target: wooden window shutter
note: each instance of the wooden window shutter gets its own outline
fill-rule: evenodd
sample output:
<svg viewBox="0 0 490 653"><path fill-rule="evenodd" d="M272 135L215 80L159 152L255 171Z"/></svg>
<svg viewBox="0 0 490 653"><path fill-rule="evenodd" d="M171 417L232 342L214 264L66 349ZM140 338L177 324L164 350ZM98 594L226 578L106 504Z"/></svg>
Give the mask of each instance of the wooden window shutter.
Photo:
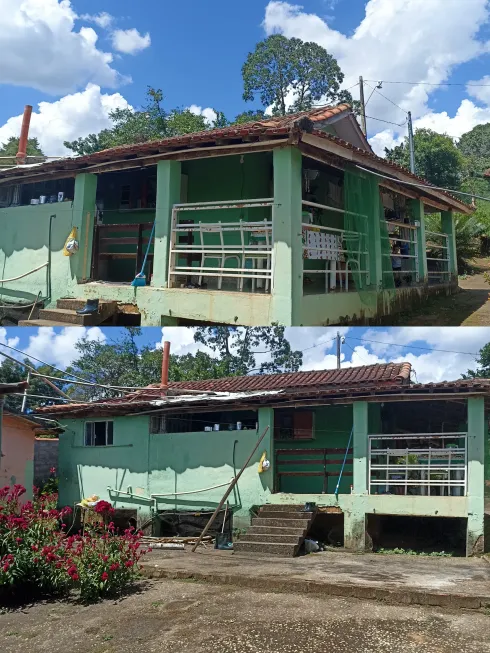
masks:
<svg viewBox="0 0 490 653"><path fill-rule="evenodd" d="M308 412L296 411L293 413L294 435L294 439L313 439L314 435L314 431L313 429L314 423L314 419L313 412Z"/></svg>

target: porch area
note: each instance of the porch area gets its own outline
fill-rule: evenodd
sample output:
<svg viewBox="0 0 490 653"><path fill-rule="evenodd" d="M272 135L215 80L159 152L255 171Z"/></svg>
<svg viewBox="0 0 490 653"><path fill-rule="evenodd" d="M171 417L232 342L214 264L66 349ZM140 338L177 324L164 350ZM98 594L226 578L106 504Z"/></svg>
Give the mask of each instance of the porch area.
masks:
<svg viewBox="0 0 490 653"><path fill-rule="evenodd" d="M441 401L366 403L318 407L310 411L296 410L291 420L276 409L274 419L273 491L267 503L278 508L309 504L317 513L308 533L331 545L356 550L387 548L401 548L428 551L454 550L458 554L469 555L483 549L484 516L483 493L483 399L469 399L463 402Z"/></svg>

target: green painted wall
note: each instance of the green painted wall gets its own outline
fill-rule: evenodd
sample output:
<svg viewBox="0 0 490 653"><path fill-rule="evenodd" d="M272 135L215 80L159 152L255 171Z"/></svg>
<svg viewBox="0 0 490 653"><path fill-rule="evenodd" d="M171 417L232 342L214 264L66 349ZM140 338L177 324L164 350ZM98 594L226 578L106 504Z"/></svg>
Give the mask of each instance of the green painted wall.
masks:
<svg viewBox="0 0 490 653"><path fill-rule="evenodd" d="M342 459L347 448L352 427L352 405L338 405L315 408L314 413L314 440L282 440L275 440L275 449L330 449L335 448L342 449L343 454L328 454L327 461ZM321 476L304 477L284 476L280 482L280 488L282 492L304 494L322 493L324 480ZM298 460L296 465L279 465L280 471L301 472L309 471L321 472L323 468L321 457L317 465L301 465L301 460L313 459L311 454L288 456L280 455L280 460ZM342 466L329 464L327 469L329 474L327 489L327 493L334 493ZM339 492L345 494L350 493L350 486L352 482L352 476L344 476L341 481ZM345 472L352 472L352 463L345 466Z"/></svg>
<svg viewBox="0 0 490 653"><path fill-rule="evenodd" d="M236 491L231 495L230 504L234 507L238 522L248 523L249 507L266 502L272 488L272 471L258 474L258 463L264 450L270 458L273 417L270 408L259 409L259 431L228 431L149 435L149 416L114 418L114 445L105 447L84 447L84 426L87 420L66 420L67 431L60 437L59 452L60 505L72 505L82 498L94 494L111 501L115 507L136 508L142 518L150 514L153 502L143 498L155 494L163 494L201 489L229 482L244 464L260 434L271 424L268 434L241 478ZM208 492L181 497L176 502L175 497L163 497L157 500L157 510L215 508L227 488L222 487ZM108 492L107 487L135 495L133 498Z"/></svg>
<svg viewBox="0 0 490 653"><path fill-rule="evenodd" d="M70 257L63 256L62 250L72 227L76 225L74 210L70 201L61 203L0 209L0 279L11 278L29 271L48 261L49 219L52 214L57 216L52 222L51 243L52 241L51 272L52 296L57 297L66 296L67 292L74 291L76 287L74 260ZM33 300L40 290L45 297L48 291L46 269L42 269L22 279L0 286L1 298L22 301Z"/></svg>

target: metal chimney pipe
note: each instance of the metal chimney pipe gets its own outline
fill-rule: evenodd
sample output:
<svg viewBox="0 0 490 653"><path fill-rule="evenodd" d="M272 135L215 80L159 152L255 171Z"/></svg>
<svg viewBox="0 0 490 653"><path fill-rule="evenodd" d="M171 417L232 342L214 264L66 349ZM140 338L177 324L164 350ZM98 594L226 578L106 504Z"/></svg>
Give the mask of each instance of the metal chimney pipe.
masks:
<svg viewBox="0 0 490 653"><path fill-rule="evenodd" d="M170 358L170 342L165 341L163 347L162 365L161 376L161 386L166 389L168 386L169 364Z"/></svg>
<svg viewBox="0 0 490 653"><path fill-rule="evenodd" d="M26 164L27 154L27 148L29 131L32 111L32 105L26 105L24 109L23 119L19 141L19 145L18 152L16 156L16 161L18 165Z"/></svg>

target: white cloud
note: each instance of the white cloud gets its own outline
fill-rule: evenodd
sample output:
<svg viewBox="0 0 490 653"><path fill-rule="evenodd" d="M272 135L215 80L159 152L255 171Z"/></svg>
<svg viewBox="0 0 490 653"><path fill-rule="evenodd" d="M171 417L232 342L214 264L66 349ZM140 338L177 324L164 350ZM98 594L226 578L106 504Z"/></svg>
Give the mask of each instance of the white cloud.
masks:
<svg viewBox="0 0 490 653"><path fill-rule="evenodd" d="M215 123L217 116L216 112L211 108L203 108L199 106L195 105L188 106L189 111L195 115L200 116L202 115L205 119L206 123L211 126Z"/></svg>
<svg viewBox="0 0 490 653"><path fill-rule="evenodd" d="M480 35L481 28L488 23L490 11L488 0L474 0L464 2L459 0L369 0L366 4L364 18L349 36L333 29L320 16L306 12L299 5L281 1L271 0L266 7L264 26L266 33L280 32L287 36L319 43L335 56L346 76L345 87L355 84L360 73L368 80L420 81L435 84L446 82L455 68L489 52L489 45ZM470 95L486 105L482 108L470 100L464 100L453 118L445 112L435 113L429 106L430 94L438 90L437 86L385 84L381 92L402 108L399 109L374 92L368 106L368 115L400 124L406 117L404 111L412 111L415 127L429 127L457 138L475 126L490 121L490 89L467 89ZM384 154L384 147L391 147L399 142L406 132L405 128L376 131L380 125L368 121L373 149L379 154ZM372 89L367 85L366 91L369 95Z"/></svg>
<svg viewBox="0 0 490 653"><path fill-rule="evenodd" d="M38 138L43 152L49 156L55 156L73 153L63 146L63 140L74 140L80 136L84 137L91 133L96 133L103 129L111 126L111 122L108 116L110 111L116 108L126 108L130 106L120 93L102 94L99 86L90 83L84 91L65 96L54 102L41 102L38 106L38 110L33 112L31 121L30 136ZM19 136L22 119L22 114L9 119L0 129L0 143L4 142L11 136Z"/></svg>
<svg viewBox="0 0 490 653"><path fill-rule="evenodd" d="M58 95L69 93L89 82L112 88L126 80L111 66L113 55L97 48L97 34L91 27L82 27L76 32L75 23L77 16L72 7L70 0L0 0L0 48L2 61L0 68L0 83L31 87L47 93Z"/></svg>
<svg viewBox="0 0 490 653"><path fill-rule="evenodd" d="M151 43L150 33L146 33L145 35L141 34L134 28L126 30L117 29L112 34L112 43L115 50L122 53L129 54L135 54L149 47Z"/></svg>
<svg viewBox="0 0 490 653"><path fill-rule="evenodd" d="M114 20L113 16L106 12L101 12L98 14L92 15L88 14L84 14L79 17L82 20L89 22L93 22L103 29L110 27Z"/></svg>
<svg viewBox="0 0 490 653"><path fill-rule="evenodd" d="M103 342L107 339L104 331L98 327L84 328L86 327L70 327L64 328L57 334L51 326L37 329L37 333L29 338L29 344L25 350L26 355L31 355L37 358L62 369L66 368L78 357L78 353L75 348L75 343L85 336L90 341L96 341Z"/></svg>
<svg viewBox="0 0 490 653"><path fill-rule="evenodd" d="M7 329L3 327L0 327L0 344L4 344L9 346L10 347L17 347L20 341L21 340L17 337L8 338L8 334ZM1 358L0 360L0 365L1 363Z"/></svg>

